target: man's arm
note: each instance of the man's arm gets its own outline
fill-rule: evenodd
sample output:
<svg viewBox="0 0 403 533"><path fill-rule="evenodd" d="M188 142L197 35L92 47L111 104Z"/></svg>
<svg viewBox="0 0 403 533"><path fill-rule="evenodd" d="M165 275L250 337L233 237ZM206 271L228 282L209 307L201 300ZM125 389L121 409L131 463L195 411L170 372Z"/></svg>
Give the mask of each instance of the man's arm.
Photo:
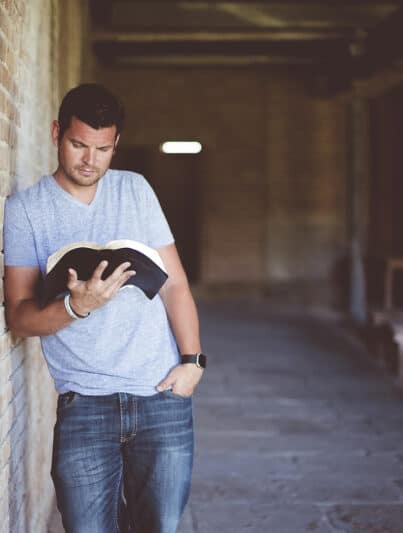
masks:
<svg viewBox="0 0 403 533"><path fill-rule="evenodd" d="M37 289L40 278L40 269L36 267L6 266L4 282L7 325L14 334L19 337L42 336L52 334L69 325L74 321L66 311L63 300L55 300L41 310L37 300ZM91 279L85 282L77 279L77 274L73 269L69 271L67 286L71 295L70 299L73 309L80 314L84 315L103 305L114 297L120 288L135 272L126 270L131 263L123 263L106 279L102 281L102 274L107 266L107 262L102 261L95 270Z"/></svg>
<svg viewBox="0 0 403 533"><path fill-rule="evenodd" d="M186 275L183 268L175 245L171 244L158 250L168 273L168 279L161 289L160 294L166 308L168 317L181 354L193 354L201 351L198 314L189 286ZM164 390L172 386L174 392L186 396L191 395L194 389L201 378L203 371L194 364L183 364L174 368L158 386L158 390Z"/></svg>
<svg viewBox="0 0 403 533"><path fill-rule="evenodd" d="M35 267L6 266L4 279L6 320L9 328L17 337L25 337L39 335L46 335L57 331L70 324L73 320L67 313L64 307L63 300L55 301L51 303L44 309L40 309L37 300L37 289L40 278L40 269Z"/></svg>

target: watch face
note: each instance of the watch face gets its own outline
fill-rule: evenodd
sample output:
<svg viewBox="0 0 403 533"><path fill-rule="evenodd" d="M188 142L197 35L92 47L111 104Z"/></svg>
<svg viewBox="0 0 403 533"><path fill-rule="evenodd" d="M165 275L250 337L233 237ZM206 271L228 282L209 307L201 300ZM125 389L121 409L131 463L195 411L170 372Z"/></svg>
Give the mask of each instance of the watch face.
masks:
<svg viewBox="0 0 403 533"><path fill-rule="evenodd" d="M205 368L206 366L206 357L205 355L200 353L197 357L197 363L196 361L197 366L202 367L200 368Z"/></svg>

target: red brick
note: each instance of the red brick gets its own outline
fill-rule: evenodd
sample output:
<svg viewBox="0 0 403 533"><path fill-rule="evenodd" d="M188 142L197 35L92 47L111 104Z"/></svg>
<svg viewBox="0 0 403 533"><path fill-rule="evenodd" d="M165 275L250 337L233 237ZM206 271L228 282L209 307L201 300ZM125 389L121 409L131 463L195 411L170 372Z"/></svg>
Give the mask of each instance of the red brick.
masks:
<svg viewBox="0 0 403 533"><path fill-rule="evenodd" d="M0 60L1 62L5 62L7 53L7 44L5 39L1 33L0 34Z"/></svg>
<svg viewBox="0 0 403 533"><path fill-rule="evenodd" d="M21 19L24 17L26 9L25 6L25 1L27 0L14 0L13 4L14 2L15 11L19 19Z"/></svg>
<svg viewBox="0 0 403 533"><path fill-rule="evenodd" d="M8 143L10 147L10 148L14 148L16 143L17 137L17 133L16 126L11 122L9 123L8 138Z"/></svg>
<svg viewBox="0 0 403 533"><path fill-rule="evenodd" d="M4 87L7 92L11 93L13 84L10 73L3 63L0 62L0 84Z"/></svg>
<svg viewBox="0 0 403 533"><path fill-rule="evenodd" d="M8 124L6 120L1 118L0 119L0 141L6 142L8 145ZM3 99L4 101L4 96L5 95L0 92L0 111L4 111L4 106Z"/></svg>
<svg viewBox="0 0 403 533"><path fill-rule="evenodd" d="M6 65L8 69L11 73L16 72L17 63L15 54L12 48L13 47L8 46L6 50L6 57L5 59Z"/></svg>

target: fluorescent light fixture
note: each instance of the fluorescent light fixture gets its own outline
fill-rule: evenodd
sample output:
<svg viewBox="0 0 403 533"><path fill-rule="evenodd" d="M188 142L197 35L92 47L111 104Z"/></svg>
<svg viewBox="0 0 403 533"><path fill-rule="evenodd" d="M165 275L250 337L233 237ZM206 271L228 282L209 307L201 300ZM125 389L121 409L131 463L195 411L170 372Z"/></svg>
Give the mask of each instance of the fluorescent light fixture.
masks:
<svg viewBox="0 0 403 533"><path fill-rule="evenodd" d="M201 152L202 146L200 142L192 141L168 141L161 144L160 148L163 153L168 154L197 154Z"/></svg>

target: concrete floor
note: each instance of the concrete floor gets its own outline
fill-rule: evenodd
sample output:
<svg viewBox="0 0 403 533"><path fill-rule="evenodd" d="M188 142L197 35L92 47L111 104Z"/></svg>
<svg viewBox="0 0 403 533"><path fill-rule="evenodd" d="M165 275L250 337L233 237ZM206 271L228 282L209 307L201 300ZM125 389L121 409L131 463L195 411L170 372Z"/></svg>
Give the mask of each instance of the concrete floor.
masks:
<svg viewBox="0 0 403 533"><path fill-rule="evenodd" d="M334 316L291 309L275 309L267 304L230 301L226 303L200 304L204 350L209 356L209 367L195 396L196 457L191 497L179 533L305 533L403 533L403 391L395 386L392 378L381 374L371 363L362 346ZM55 512L49 533L62 533L60 523Z"/></svg>

